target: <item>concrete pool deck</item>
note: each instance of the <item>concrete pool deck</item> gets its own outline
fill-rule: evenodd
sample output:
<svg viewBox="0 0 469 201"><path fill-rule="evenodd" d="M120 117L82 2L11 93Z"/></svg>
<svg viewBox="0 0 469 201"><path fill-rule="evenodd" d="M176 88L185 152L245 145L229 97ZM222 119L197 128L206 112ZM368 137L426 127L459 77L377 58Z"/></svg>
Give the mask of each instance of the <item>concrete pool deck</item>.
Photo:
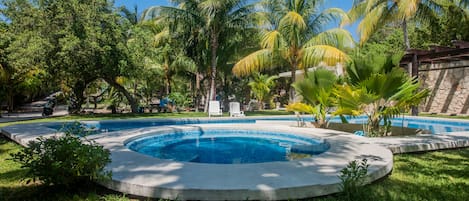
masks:
<svg viewBox="0 0 469 201"><path fill-rule="evenodd" d="M338 131L319 129L294 127L295 122L269 121L259 121L254 124L206 124L152 127L105 133L87 137L101 144L112 152L112 162L106 168L114 173L112 182L102 184L111 189L135 195L183 200L281 200L314 197L339 192L340 188L339 172L351 161L367 158L370 165L368 177L368 183L386 175L392 170L393 158L391 151L395 153L402 153L464 147L469 147L469 132L463 132L440 135L423 135L408 137L365 138ZM310 158L286 162L277 162L250 164L206 164L163 160L144 155L127 149L124 144L130 139L139 136L153 133L197 129L212 129L210 128L225 129L250 129L283 132L323 139L331 144L331 149L324 153ZM56 130L47 127L43 124L25 124L5 127L1 130L5 135L23 145L39 136L55 135Z"/></svg>

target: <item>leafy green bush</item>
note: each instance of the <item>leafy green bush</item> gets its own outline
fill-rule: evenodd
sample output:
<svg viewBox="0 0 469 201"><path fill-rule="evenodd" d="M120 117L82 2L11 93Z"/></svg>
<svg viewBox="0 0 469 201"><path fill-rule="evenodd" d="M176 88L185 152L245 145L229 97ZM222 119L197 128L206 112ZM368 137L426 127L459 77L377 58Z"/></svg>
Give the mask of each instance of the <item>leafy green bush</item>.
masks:
<svg viewBox="0 0 469 201"><path fill-rule="evenodd" d="M341 186L342 192L345 198L345 200L361 200L359 199L360 193L360 186L364 185L365 180L367 173L369 165L366 159L363 159L360 163L356 160L350 162L346 167L341 170L339 177L341 181Z"/></svg>
<svg viewBox="0 0 469 201"><path fill-rule="evenodd" d="M78 182L85 182L111 178L111 173L104 170L105 165L111 161L110 156L110 152L94 142L86 139L77 137L74 132L77 131L72 129L65 132L65 135L58 137L47 138L39 137L36 141L32 141L18 153L12 155L12 160L21 163L22 167L29 169L27 173L28 178L33 178L27 180L28 183L37 179L48 185L52 184L69 186Z"/></svg>

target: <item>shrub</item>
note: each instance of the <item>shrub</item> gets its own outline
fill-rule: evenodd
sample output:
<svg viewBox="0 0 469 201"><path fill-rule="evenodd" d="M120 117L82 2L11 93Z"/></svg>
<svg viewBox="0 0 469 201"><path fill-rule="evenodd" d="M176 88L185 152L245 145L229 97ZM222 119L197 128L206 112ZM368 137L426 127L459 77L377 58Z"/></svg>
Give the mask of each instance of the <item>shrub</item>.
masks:
<svg viewBox="0 0 469 201"><path fill-rule="evenodd" d="M359 199L360 193L360 186L364 185L365 180L367 173L369 165L366 159L363 159L360 163L356 160L350 162L347 166L348 167L343 168L340 173L341 173L339 177L341 181L341 186L342 192L345 197L345 200L361 200Z"/></svg>
<svg viewBox="0 0 469 201"><path fill-rule="evenodd" d="M75 135L76 130L69 129L63 136L57 137L47 138L39 137L36 141L32 141L18 153L12 155L12 160L20 163L24 168L28 168L27 177L33 179L27 179L27 182L34 181L38 179L48 185L52 184L69 186L78 182L86 182L105 179L110 179L111 173L104 170L105 165L111 161L110 156L110 152L94 142L84 138L80 138Z"/></svg>

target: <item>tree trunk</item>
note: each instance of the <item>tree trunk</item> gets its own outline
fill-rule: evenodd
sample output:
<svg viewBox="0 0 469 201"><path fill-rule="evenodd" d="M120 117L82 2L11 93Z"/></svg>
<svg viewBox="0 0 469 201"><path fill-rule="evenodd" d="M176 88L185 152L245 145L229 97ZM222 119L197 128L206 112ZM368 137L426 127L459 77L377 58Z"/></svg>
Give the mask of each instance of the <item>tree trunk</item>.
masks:
<svg viewBox="0 0 469 201"><path fill-rule="evenodd" d="M165 82L166 84L165 89L166 95L169 95L171 91L170 86L170 82L169 67L168 63L166 61L165 66Z"/></svg>
<svg viewBox="0 0 469 201"><path fill-rule="evenodd" d="M110 85L115 88L125 96L131 107L131 112L134 113L138 113L138 104L135 98L122 86L116 82L112 79L105 79L106 82Z"/></svg>
<svg viewBox="0 0 469 201"><path fill-rule="evenodd" d="M407 21L408 20L404 19L402 25L404 37L404 41L406 49L407 50L408 50L412 47L410 47L410 43L408 34Z"/></svg>
<svg viewBox="0 0 469 201"><path fill-rule="evenodd" d="M84 92L87 84L79 82L74 84L72 91L73 94L71 96L69 105L68 109L69 113L73 114L77 114L81 111L82 105L83 105L85 101L85 97L83 95Z"/></svg>
<svg viewBox="0 0 469 201"><path fill-rule="evenodd" d="M296 93L295 94L295 90L292 85L296 80L296 63L293 63L291 66L290 70L291 72L291 76L289 88L288 91L289 89L289 96L290 96L289 98L290 102L294 102Z"/></svg>
<svg viewBox="0 0 469 201"><path fill-rule="evenodd" d="M215 100L216 94L216 85L215 80L216 82L217 66L217 52L219 44L218 43L218 37L214 30L212 30L211 37L211 76L210 87L209 100Z"/></svg>
<svg viewBox="0 0 469 201"><path fill-rule="evenodd" d="M98 109L97 108L98 97L96 96L93 97L94 103L94 110Z"/></svg>
<svg viewBox="0 0 469 201"><path fill-rule="evenodd" d="M210 99L209 96L210 98L210 90L208 91L207 92L205 100L204 108L204 112L208 112L209 103Z"/></svg>
<svg viewBox="0 0 469 201"><path fill-rule="evenodd" d="M202 97L199 95L200 91L200 77L199 72L196 72L195 75L195 85L194 94L193 99L194 97L194 102L195 112L199 112L200 98Z"/></svg>
<svg viewBox="0 0 469 201"><path fill-rule="evenodd" d="M10 86L9 88L8 86L7 93L7 106L8 104L7 108L8 112L9 113L13 112L14 106L14 87Z"/></svg>
<svg viewBox="0 0 469 201"><path fill-rule="evenodd" d="M416 53L415 52L413 56L412 63L411 76L416 79L418 80L419 72L419 66L418 57ZM419 112L418 110L418 106L412 106L411 109L411 115L414 116L418 116ZM416 91L415 93L417 93Z"/></svg>
<svg viewBox="0 0 469 201"><path fill-rule="evenodd" d="M133 97L137 97L138 95L138 80L135 80L134 82L134 86Z"/></svg>

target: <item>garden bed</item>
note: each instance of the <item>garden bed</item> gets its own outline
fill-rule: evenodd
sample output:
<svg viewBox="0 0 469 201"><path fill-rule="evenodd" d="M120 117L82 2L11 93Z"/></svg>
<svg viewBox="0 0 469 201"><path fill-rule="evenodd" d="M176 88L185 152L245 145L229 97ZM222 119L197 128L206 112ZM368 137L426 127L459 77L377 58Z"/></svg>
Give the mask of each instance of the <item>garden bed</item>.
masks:
<svg viewBox="0 0 469 201"><path fill-rule="evenodd" d="M391 134L387 136L403 136L421 134L431 134L431 131L422 129L418 129L402 127L395 127L393 126L391 130ZM332 121L329 125L328 129L329 129L346 132L353 133L356 131L360 131L365 129L363 124L352 124L336 123L332 123Z"/></svg>

